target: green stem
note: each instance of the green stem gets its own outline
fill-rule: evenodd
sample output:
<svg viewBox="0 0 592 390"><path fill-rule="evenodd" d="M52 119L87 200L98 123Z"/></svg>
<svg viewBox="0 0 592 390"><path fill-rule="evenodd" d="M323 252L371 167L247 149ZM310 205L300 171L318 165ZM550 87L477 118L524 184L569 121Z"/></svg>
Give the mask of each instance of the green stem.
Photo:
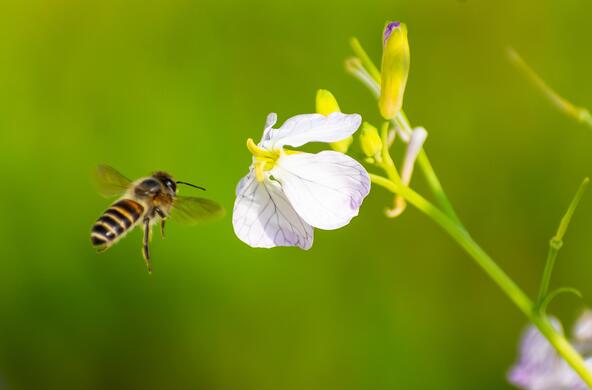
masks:
<svg viewBox="0 0 592 390"><path fill-rule="evenodd" d="M566 115L576 120L589 126L592 126L592 116L586 108L576 106L565 98L561 96L542 79L524 60L511 46L507 51L509 60L521 71L526 75L529 79L555 107Z"/></svg>
<svg viewBox="0 0 592 390"><path fill-rule="evenodd" d="M417 162L430 188L442 210L454 221L462 227L462 224L446 194L432 166L424 149L423 148L418 156Z"/></svg>
<svg viewBox="0 0 592 390"><path fill-rule="evenodd" d="M389 151L388 140L388 134L390 122L386 120L381 128L381 143L382 141L381 159L382 161L380 165L382 169L386 172L390 180L392 180L396 182L400 182L400 176L393 161Z"/></svg>
<svg viewBox="0 0 592 390"><path fill-rule="evenodd" d="M592 389L592 376L587 368L584 360L578 352L573 347L567 339L561 334L557 332L546 317L539 315L533 310L533 314L529 318L530 320L545 337L563 358L578 374L585 383Z"/></svg>
<svg viewBox="0 0 592 390"><path fill-rule="evenodd" d="M394 193L402 196L410 203L430 217L438 224L464 249L468 252L494 281L525 314L529 315L533 306L531 301L509 277L504 272L479 246L471 237L465 229L458 225L449 217L435 206L420 195L409 188L395 183L388 179L378 175L370 174L372 182L381 186Z"/></svg>
<svg viewBox="0 0 592 390"><path fill-rule="evenodd" d="M559 241L562 241L565 234L573 216L578 205L588 185L590 180L589 178L585 178L582 182L579 188L571 202L566 212L561 221L556 234L555 239Z"/></svg>
<svg viewBox="0 0 592 390"><path fill-rule="evenodd" d="M562 241L558 241L553 238L550 240L549 247L549 251L547 257L543 274L540 285L539 292L536 305L537 305L537 310L539 310L543 307L543 303L547 296L551 277L552 273L556 260L557 255L562 245Z"/></svg>
<svg viewBox="0 0 592 390"><path fill-rule="evenodd" d="M546 301L552 273L556 260L559 251L563 245L563 239L575 211L586 189L589 182L589 178L585 178L582 182L560 223L556 234L551 239L549 243L549 249L541 282L537 302L537 309L544 309L543 303Z"/></svg>
<svg viewBox="0 0 592 390"><path fill-rule="evenodd" d="M459 225L463 225L462 224L447 196L434 170L424 149L422 148L417 158L417 162L430 188L442 210ZM402 109L395 118L395 123L409 135L413 132L408 118Z"/></svg>
<svg viewBox="0 0 592 390"><path fill-rule="evenodd" d="M552 327L548 320L537 312L532 301L480 246L475 242L466 230L447 215L416 192L408 188L379 175L370 174L372 182L387 189L391 192L403 196L406 200L432 219L450 235L477 263L539 330L555 348L558 352L582 378L592 388L592 375L588 372L584 361L567 340Z"/></svg>
<svg viewBox="0 0 592 390"><path fill-rule="evenodd" d="M371 76L374 81L378 84L380 84L381 76L380 72L361 45L358 39L354 37L350 41L351 46L355 54L359 59L364 67Z"/></svg>

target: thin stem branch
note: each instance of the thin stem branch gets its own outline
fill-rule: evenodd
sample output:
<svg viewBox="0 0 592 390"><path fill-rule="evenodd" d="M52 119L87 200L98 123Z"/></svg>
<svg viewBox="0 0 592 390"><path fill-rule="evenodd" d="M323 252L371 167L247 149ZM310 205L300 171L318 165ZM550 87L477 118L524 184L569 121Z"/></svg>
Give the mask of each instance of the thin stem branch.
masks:
<svg viewBox="0 0 592 390"><path fill-rule="evenodd" d="M590 180L589 178L585 178L580 185L576 194L572 200L566 212L561 221L556 234L555 239L559 241L562 241L565 234L573 216L578 205L588 185Z"/></svg>
<svg viewBox="0 0 592 390"><path fill-rule="evenodd" d="M381 81L381 74L380 72L361 45L358 39L354 37L350 39L350 44L354 52L361 62L364 67L372 77L374 81L379 85Z"/></svg>
<svg viewBox="0 0 592 390"><path fill-rule="evenodd" d="M388 132L390 123L386 120L381 128L381 140L382 144L381 157L382 162L381 162L380 166L386 173L390 180L397 182L401 182L400 176L393 161L389 151L388 140Z"/></svg>
<svg viewBox="0 0 592 390"><path fill-rule="evenodd" d="M372 182L385 188L391 192L403 196L406 200L431 218L459 243L463 249L469 253L486 272L502 289L515 304L526 314L530 316L532 307L532 302L526 295L484 251L480 247L472 238L466 230L457 224L449 217L435 206L420 195L411 189L395 183L379 175L372 174L370 175Z"/></svg>
<svg viewBox="0 0 592 390"><path fill-rule="evenodd" d="M423 147L417 158L417 162L430 188L442 210L458 224L463 225L453 208L434 170ZM402 127L406 133L411 134L412 132L412 128L409 120L402 109L395 119L397 124Z"/></svg>
<svg viewBox="0 0 592 390"><path fill-rule="evenodd" d="M576 106L566 99L561 96L542 79L524 60L517 52L517 51L510 47L507 50L508 57L512 64L525 74L528 78L557 109L576 120L589 126L592 126L592 116L586 108Z"/></svg>
<svg viewBox="0 0 592 390"><path fill-rule="evenodd" d="M579 188L571 202L566 212L562 218L556 233L551 239L549 243L549 249L541 282L537 302L537 309L545 309L543 304L546 300L552 274L558 253L563 245L563 239L575 211L589 183L589 178L585 178L582 182Z"/></svg>
<svg viewBox="0 0 592 390"><path fill-rule="evenodd" d="M424 149L422 149L417 160L419 166L430 188L442 210L454 221L462 227L462 224L444 190L432 166Z"/></svg>
<svg viewBox="0 0 592 390"><path fill-rule="evenodd" d="M552 273L556 260L557 255L562 245L562 242L559 242L552 238L549 243L549 248L541 281L536 305L538 310L544 307L543 302L545 302L548 292L548 290Z"/></svg>

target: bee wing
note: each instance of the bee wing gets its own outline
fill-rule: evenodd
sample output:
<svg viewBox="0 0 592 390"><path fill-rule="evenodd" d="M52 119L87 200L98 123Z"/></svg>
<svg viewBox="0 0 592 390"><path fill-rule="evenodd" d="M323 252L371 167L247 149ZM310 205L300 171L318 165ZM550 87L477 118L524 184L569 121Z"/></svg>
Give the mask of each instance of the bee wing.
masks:
<svg viewBox="0 0 592 390"><path fill-rule="evenodd" d="M222 217L225 213L224 208L216 202L208 199L196 197L177 196L173 203L170 216L172 220L182 223L189 224L195 224L210 221Z"/></svg>
<svg viewBox="0 0 592 390"><path fill-rule="evenodd" d="M116 170L108 165L100 165L97 166L93 175L93 181L100 195L104 197L112 197L120 195L128 189L132 182Z"/></svg>

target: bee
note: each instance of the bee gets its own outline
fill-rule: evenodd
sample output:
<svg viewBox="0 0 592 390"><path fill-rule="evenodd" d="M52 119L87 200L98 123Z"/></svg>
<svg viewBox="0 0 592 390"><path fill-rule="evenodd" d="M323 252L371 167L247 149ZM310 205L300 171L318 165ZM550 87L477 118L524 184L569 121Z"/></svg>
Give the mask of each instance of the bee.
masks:
<svg viewBox="0 0 592 390"><path fill-rule="evenodd" d="M161 237L165 238L165 222L170 218L175 221L192 224L215 219L224 215L224 209L216 202L205 198L181 196L177 196L177 185L185 185L205 191L205 188L190 183L174 180L170 174L160 171L132 182L112 167L105 165L101 165L96 168L94 179L100 194L105 197L121 197L111 205L93 225L90 236L92 244L99 253L108 249L138 225L143 229L143 238L142 253L149 273L153 272L149 247L152 226L160 221Z"/></svg>

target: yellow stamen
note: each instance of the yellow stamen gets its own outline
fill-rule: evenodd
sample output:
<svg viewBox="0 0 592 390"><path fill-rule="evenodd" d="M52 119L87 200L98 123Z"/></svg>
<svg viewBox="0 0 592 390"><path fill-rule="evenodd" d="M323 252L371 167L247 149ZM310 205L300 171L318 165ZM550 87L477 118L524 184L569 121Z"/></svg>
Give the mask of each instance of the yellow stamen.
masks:
<svg viewBox="0 0 592 390"><path fill-rule="evenodd" d="M259 182L263 182L264 180L264 176L265 162L258 162L256 163L255 164L255 170L256 180Z"/></svg>
<svg viewBox="0 0 592 390"><path fill-rule="evenodd" d="M253 155L254 159L254 166L256 178L258 182L262 182L265 178L264 172L272 170L277 160L281 154L281 150L273 151L267 150L260 147L250 138L247 141L247 147Z"/></svg>
<svg viewBox="0 0 592 390"><path fill-rule="evenodd" d="M254 157L259 158L272 158L274 157L274 153L264 149L260 147L256 144L255 143L251 137L247 141L247 147Z"/></svg>

